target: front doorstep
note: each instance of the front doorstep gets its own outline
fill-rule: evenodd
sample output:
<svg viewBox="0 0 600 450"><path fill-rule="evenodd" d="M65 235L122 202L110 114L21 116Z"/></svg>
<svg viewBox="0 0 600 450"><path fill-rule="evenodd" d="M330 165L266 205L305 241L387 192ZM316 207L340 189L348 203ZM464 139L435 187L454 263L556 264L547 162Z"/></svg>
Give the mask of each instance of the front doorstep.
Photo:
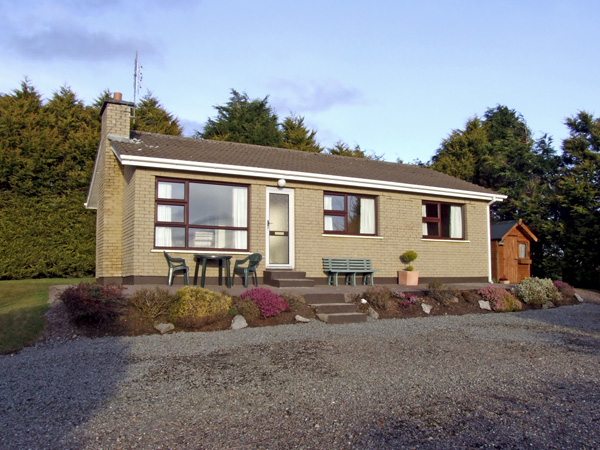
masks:
<svg viewBox="0 0 600 450"><path fill-rule="evenodd" d="M398 284L406 286L417 286L419 279L419 271L407 271L403 270L398 272Z"/></svg>

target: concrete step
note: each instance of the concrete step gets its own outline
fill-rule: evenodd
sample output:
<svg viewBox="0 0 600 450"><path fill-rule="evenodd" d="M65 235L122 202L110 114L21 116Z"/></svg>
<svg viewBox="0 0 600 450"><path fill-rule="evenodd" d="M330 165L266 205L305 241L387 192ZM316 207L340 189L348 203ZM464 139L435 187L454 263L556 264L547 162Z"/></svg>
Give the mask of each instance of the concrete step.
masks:
<svg viewBox="0 0 600 450"><path fill-rule="evenodd" d="M310 305L313 306L318 314L322 314L355 313L356 311L356 306L352 303L327 303L323 304L316 305L314 304Z"/></svg>
<svg viewBox="0 0 600 450"><path fill-rule="evenodd" d="M303 279L279 279L271 280L268 284L275 287L314 287L314 280L305 278Z"/></svg>
<svg viewBox="0 0 600 450"><path fill-rule="evenodd" d="M326 314L317 314L317 317L322 321L329 324L338 324L361 323L367 321L367 315L362 313L358 313L354 313Z"/></svg>
<svg viewBox="0 0 600 450"><path fill-rule="evenodd" d="M311 305L317 305L333 303L346 303L346 296L342 293L318 293L314 294L305 294L304 297L307 304Z"/></svg>
<svg viewBox="0 0 600 450"><path fill-rule="evenodd" d="M263 278L269 281L273 280L282 279L306 279L306 272L297 271L289 270L264 270L263 274Z"/></svg>

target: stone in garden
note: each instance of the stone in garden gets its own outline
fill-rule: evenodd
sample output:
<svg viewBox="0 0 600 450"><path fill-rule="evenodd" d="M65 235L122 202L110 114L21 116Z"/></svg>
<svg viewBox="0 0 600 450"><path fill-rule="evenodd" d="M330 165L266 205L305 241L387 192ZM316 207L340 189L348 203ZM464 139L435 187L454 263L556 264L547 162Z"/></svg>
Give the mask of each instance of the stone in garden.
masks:
<svg viewBox="0 0 600 450"><path fill-rule="evenodd" d="M296 322L305 323L309 323L311 320L300 315L296 315L295 318Z"/></svg>
<svg viewBox="0 0 600 450"><path fill-rule="evenodd" d="M379 315L376 310L375 310L371 307L370 306L367 312L368 316L372 318L373 319L377 320L379 319Z"/></svg>
<svg viewBox="0 0 600 450"><path fill-rule="evenodd" d="M574 294L575 299L579 302L582 303L584 302L583 298L578 294Z"/></svg>
<svg viewBox="0 0 600 450"><path fill-rule="evenodd" d="M453 296L450 299L450 303L455 303L455 304L459 303L459 299L457 297Z"/></svg>
<svg viewBox="0 0 600 450"><path fill-rule="evenodd" d="M361 304L366 304L368 303L366 299L363 298L360 300Z"/></svg>
<svg viewBox="0 0 600 450"><path fill-rule="evenodd" d="M421 307L423 311L427 314L431 314L430 313L432 309L434 307L430 305L425 303L421 303Z"/></svg>
<svg viewBox="0 0 600 450"><path fill-rule="evenodd" d="M486 310L492 311L492 309L489 301L479 300L478 303L480 308Z"/></svg>
<svg viewBox="0 0 600 450"><path fill-rule="evenodd" d="M555 306L553 302L549 301L545 302L542 307L544 309L554 308Z"/></svg>
<svg viewBox="0 0 600 450"><path fill-rule="evenodd" d="M246 319L241 315L236 315L233 320L231 325L231 329L233 330L237 330L242 329L248 327L248 325Z"/></svg>
<svg viewBox="0 0 600 450"><path fill-rule="evenodd" d="M160 323L155 325L154 324L154 328L159 331L161 335L173 330L174 329L174 325L171 323Z"/></svg>

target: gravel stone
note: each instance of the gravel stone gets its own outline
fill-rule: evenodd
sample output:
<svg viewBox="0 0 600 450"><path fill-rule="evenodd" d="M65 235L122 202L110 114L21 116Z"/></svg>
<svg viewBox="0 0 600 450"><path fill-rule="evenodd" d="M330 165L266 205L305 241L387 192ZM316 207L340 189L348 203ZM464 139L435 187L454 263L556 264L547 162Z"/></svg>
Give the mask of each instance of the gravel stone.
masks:
<svg viewBox="0 0 600 450"><path fill-rule="evenodd" d="M438 449L490 448L561 448L598 449L600 443L600 304L585 303L574 306L520 312L391 320L345 325L328 325L315 320L307 324L200 333L178 333L132 337L82 338L50 339L12 355L0 356L0 449L378 449L401 448Z"/></svg>

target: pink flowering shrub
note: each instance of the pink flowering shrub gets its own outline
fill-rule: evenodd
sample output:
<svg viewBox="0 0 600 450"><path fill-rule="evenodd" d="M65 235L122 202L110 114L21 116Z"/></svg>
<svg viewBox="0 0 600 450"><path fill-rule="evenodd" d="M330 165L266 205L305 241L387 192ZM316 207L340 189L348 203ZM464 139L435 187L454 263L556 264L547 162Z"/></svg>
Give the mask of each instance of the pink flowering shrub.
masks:
<svg viewBox="0 0 600 450"><path fill-rule="evenodd" d="M568 283L558 280L554 281L553 280L553 285L557 288L560 293L565 301L571 300L574 296L575 294L575 290L573 286L572 286Z"/></svg>
<svg viewBox="0 0 600 450"><path fill-rule="evenodd" d="M251 300L258 306L262 318L265 319L269 317L275 316L282 312L290 310L289 306L285 300L276 293L266 288L253 288L240 295L241 300L248 298Z"/></svg>
<svg viewBox="0 0 600 450"><path fill-rule="evenodd" d="M487 286L476 291L481 296L484 301L489 301L491 307L494 311L505 312L518 311L522 309L522 303L517 299L508 291L505 289L494 286Z"/></svg>
<svg viewBox="0 0 600 450"><path fill-rule="evenodd" d="M398 298L398 305L403 308L407 308L418 301L419 297L415 293L397 291L392 293L393 297Z"/></svg>

